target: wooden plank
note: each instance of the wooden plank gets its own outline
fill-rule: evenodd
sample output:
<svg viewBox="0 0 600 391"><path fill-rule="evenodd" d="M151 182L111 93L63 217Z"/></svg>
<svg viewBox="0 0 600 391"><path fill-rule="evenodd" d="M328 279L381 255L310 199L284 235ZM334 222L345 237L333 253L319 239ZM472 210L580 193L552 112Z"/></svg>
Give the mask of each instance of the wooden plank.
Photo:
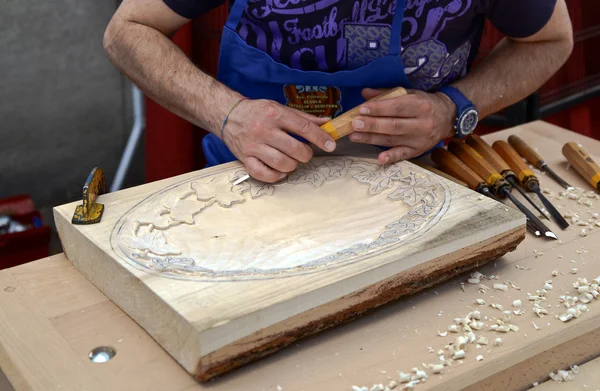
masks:
<svg viewBox="0 0 600 391"><path fill-rule="evenodd" d="M27 263L17 269L13 269L13 276L22 286L27 288L28 293L35 299L41 309L48 318L52 318L83 309L91 305L109 301L99 290L89 290L81 289L82 285L88 286L89 281L79 273L75 268L66 269L58 259L50 257L34 263ZM50 290L53 294L49 295Z"/></svg>
<svg viewBox="0 0 600 391"><path fill-rule="evenodd" d="M79 357L86 357L91 350L99 346L108 346L116 351L116 356L107 363L94 366L94 374L113 386L118 384L118 389L130 391L171 390L177 391L196 386L196 382L157 344L123 312L108 300L101 303L91 305L82 311L76 311L51 319L52 324L67 342L75 354Z"/></svg>
<svg viewBox="0 0 600 391"><path fill-rule="evenodd" d="M99 197L107 207L101 224L79 227L70 223L77 202L55 208L55 218L66 255L84 275L151 334L187 371L203 381L280 349L298 339L357 317L366 311L407 294L414 293L513 250L525 237L524 216L490 199L478 199L478 194L405 161L382 169L374 159L339 157L316 157L285 182L271 187L251 180L234 189L232 185L242 167L237 162Z"/></svg>
<svg viewBox="0 0 600 391"><path fill-rule="evenodd" d="M574 390L586 390L586 389L594 391L600 390L600 356L579 366L579 372L577 373L572 381L564 382L549 380L536 387L531 387L538 391L563 391L567 388ZM559 369L566 370L571 370L571 365L564 365L552 370L555 374Z"/></svg>
<svg viewBox="0 0 600 391"><path fill-rule="evenodd" d="M14 277L8 271L1 271L0 276L0 306L3 310L0 314L0 355L2 362L2 370L9 378L14 388L20 391L37 390L71 390L75 391L88 390L102 390L102 383L90 373L84 356L75 356L65 341L52 326L44 314Z"/></svg>

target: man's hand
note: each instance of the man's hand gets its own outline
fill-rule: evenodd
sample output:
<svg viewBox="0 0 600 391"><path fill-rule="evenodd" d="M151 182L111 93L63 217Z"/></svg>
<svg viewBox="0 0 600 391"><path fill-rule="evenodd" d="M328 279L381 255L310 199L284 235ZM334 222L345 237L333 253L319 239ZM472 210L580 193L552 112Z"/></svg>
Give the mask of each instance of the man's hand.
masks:
<svg viewBox="0 0 600 391"><path fill-rule="evenodd" d="M382 146L393 147L379 155L379 164L387 164L409 159L416 157L426 152L436 145L441 140L451 137L454 133L452 124L456 115L456 105L444 94L435 94L414 90L409 90L408 95L376 101L368 101L360 106L360 115L354 119L352 124L355 132L349 136L351 141ZM363 97L368 100L380 94L383 90L364 89Z"/></svg>
<svg viewBox="0 0 600 391"><path fill-rule="evenodd" d="M318 126L328 121L323 119L292 109L270 100L243 100L232 112L223 131L223 140L235 156L245 165L247 173L255 179L265 182L275 182L281 180L289 173L295 170L300 162L305 163L309 161L313 155L312 149L304 143L293 138L288 132L299 136L314 144L326 152L332 152L335 148L335 142L331 136Z"/></svg>

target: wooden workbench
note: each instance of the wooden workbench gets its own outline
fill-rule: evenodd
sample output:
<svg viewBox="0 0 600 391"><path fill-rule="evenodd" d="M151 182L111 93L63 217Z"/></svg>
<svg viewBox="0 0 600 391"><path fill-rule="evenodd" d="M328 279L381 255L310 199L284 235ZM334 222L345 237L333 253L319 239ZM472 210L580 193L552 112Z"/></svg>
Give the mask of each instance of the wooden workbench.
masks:
<svg viewBox="0 0 600 391"><path fill-rule="evenodd" d="M521 298L526 314L510 320L521 330L505 334L487 330L476 333L488 337L490 344L479 349L471 344L463 363L447 367L440 376L428 371L428 382L417 385L416 390L477 390L482 389L517 390L528 389L535 382L544 383L549 372L589 362L571 385L584 384L591 390L600 389L594 369L600 365L594 358L600 356L600 299L589 303L590 311L564 324L553 315L565 312L556 299L560 295L573 293L572 283L579 277L594 278L600 275L600 256L595 255L600 239L600 226L584 237L580 236L581 227L574 225L562 232L553 222L546 222L562 240L553 241L534 238L531 234L514 252L478 270L487 276L496 275L500 280L481 280L489 287L498 282L510 281L522 291L512 287L506 292L491 289L482 294L476 285L466 283L467 275L373 311L360 319L304 340L274 355L244 367L207 384L199 384L190 376L135 323L80 274L62 254L0 272L0 368L16 390L128 390L160 391L223 390L350 390L353 385L366 386L398 379L397 371L410 372L412 368L438 361L436 352L457 337L453 332L442 338L437 333L475 309L488 318L484 323L492 324L491 318L502 317L502 312L490 307L491 302L501 304L505 310L514 310L510 303ZM486 140L506 139L510 134L519 134L527 141L533 141L550 165L572 185L588 189L586 183L567 167L560 151L566 141L578 141L594 157L600 157L600 142L579 135L543 122L538 122L485 136ZM548 294L550 316L539 318L532 313L527 294L542 288L550 278L555 288ZM563 211L600 212L600 200L596 200L590 208L566 197L561 200L551 199ZM116 356L107 363L93 363L88 358L89 351L99 346L110 346L116 350ZM542 187L558 192L561 187L541 174ZM503 338L502 346L493 346L493 340L498 336ZM475 304L475 298L482 298L488 303L484 307ZM542 384L539 388L554 389L552 384ZM552 278L552 270L562 273ZM575 266L577 274L569 273ZM0 390L4 389L0 375ZM483 355L481 362L474 358Z"/></svg>

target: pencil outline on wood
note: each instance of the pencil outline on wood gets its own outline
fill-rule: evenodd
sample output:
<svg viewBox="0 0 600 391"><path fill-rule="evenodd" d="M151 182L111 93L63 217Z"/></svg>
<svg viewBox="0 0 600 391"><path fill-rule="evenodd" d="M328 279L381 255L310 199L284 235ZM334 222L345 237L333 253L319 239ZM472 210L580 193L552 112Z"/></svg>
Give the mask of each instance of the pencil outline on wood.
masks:
<svg viewBox="0 0 600 391"><path fill-rule="evenodd" d="M339 267L392 250L417 234L422 235L437 223L447 210L451 202L451 194L446 183L420 167L402 162L383 166L366 159L343 157L318 157L303 165L281 182L273 184L267 184L251 179L233 187L233 181L244 175L245 171L229 167L209 175L203 175L174 184L143 199L122 216L115 225L111 234L111 247L114 253L131 265L139 269L171 278L204 281L277 278L311 273L326 267ZM202 261L185 255L177 248L169 243L169 228L183 224L193 225L195 215L210 207L235 208L236 204L248 202L255 198L274 195L278 186L295 186L310 185L307 190L321 188L325 183L350 176L361 185L368 185L369 196L381 196L384 191L388 193L385 197L393 201L403 201L410 209L400 219L381 227L383 230L377 239L370 243L359 243L316 259L308 259L301 267L260 269L254 267L241 270L218 271L200 266ZM125 232L124 226L133 226L133 234ZM146 234L137 236L141 226ZM249 199L244 197L243 193L249 193ZM148 213L138 213L145 208ZM136 216L133 224L131 216Z"/></svg>

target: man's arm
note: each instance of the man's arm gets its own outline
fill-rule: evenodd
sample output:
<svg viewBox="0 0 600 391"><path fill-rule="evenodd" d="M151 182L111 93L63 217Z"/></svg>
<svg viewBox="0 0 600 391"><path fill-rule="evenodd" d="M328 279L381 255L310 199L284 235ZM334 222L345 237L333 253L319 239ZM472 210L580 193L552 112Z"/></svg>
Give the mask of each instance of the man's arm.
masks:
<svg viewBox="0 0 600 391"><path fill-rule="evenodd" d="M189 20L175 13L160 0L124 0L107 27L104 38L105 50L112 63L125 74L150 98L177 115L223 139L231 151L245 166L247 171L253 178L268 182L274 182L283 178L288 173L294 171L300 162L307 162L312 156L311 148L287 134L293 132L328 152L335 150L335 140L318 126L326 121L268 100L246 100L240 103L230 115L225 129L221 133L221 123L232 106L241 99L241 95L198 69L169 38Z"/></svg>
<svg viewBox="0 0 600 391"><path fill-rule="evenodd" d="M103 41L105 50L112 63L124 73L149 97L167 109L194 124L213 133L220 129L220 124L227 111L241 96L198 69L178 47L168 38L189 21L175 13L160 0L124 0L107 27Z"/></svg>
<svg viewBox="0 0 600 391"><path fill-rule="evenodd" d="M573 46L573 36L571 23L565 0L558 0L552 16L548 23L537 33L530 37L522 39L510 38L504 38L483 62L464 78L452 85L457 88L474 103L480 113L481 118L487 116L515 103L533 93L557 72L570 56Z"/></svg>
<svg viewBox="0 0 600 391"><path fill-rule="evenodd" d="M465 77L452 84L472 101L479 111L482 118L526 97L535 91L555 73L567 60L572 50L573 44L572 28L566 5L564 0L557 0L555 8L549 21L535 34L526 38L505 38L496 46L491 54ZM443 93L428 93L410 90L410 94L395 99L367 102L362 105L363 115L353 121L355 133L350 135L351 141L394 147L378 155L380 163L393 162L412 158L420 155L436 145L439 141L454 136L452 127L456 112L456 105ZM368 99L378 95L382 91L366 89L362 94Z"/></svg>

